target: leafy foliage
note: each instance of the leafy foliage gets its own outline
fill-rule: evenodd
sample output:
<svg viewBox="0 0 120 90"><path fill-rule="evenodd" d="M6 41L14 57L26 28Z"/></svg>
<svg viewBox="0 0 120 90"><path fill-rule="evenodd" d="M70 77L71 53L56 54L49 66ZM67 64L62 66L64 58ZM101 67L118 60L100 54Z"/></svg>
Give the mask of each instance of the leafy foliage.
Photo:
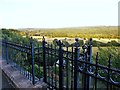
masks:
<svg viewBox="0 0 120 90"><path fill-rule="evenodd" d="M11 29L1 29L2 31L2 37L0 37L1 39L5 39L9 41L10 41L21 44L26 45L30 45L31 38L30 40L31 37L23 37L24 33L25 32ZM37 40L36 39L32 39L33 43L34 41L35 46L40 45L41 45L41 42L37 43Z"/></svg>
<svg viewBox="0 0 120 90"><path fill-rule="evenodd" d="M119 47L117 47L111 46L113 47L109 47L102 49L104 48L98 47L99 53L99 63L106 66L108 65L108 61L109 61L110 54L112 55L112 59L111 57L112 62L111 63L113 68L117 68L120 69L120 60L119 62L120 58L119 49L118 51ZM94 61L95 60L95 56L93 56Z"/></svg>

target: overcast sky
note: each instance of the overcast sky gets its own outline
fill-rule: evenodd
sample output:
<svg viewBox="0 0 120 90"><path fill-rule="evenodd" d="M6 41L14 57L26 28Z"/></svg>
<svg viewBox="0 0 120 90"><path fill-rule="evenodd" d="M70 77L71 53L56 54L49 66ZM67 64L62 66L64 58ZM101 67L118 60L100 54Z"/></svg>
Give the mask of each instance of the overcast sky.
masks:
<svg viewBox="0 0 120 90"><path fill-rule="evenodd" d="M107 25L105 26L112 25L118 25L118 1L120 0L0 0L0 28L49 28L70 27L89 26L100 26Z"/></svg>

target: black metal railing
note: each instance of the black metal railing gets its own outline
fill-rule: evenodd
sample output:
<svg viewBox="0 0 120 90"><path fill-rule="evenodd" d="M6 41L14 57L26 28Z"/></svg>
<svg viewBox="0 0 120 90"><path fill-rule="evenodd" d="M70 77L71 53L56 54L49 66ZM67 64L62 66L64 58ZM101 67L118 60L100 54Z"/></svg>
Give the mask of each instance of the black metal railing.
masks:
<svg viewBox="0 0 120 90"><path fill-rule="evenodd" d="M46 42L44 37L43 36L42 46L37 45L39 46L36 47L32 41L32 38L29 45L22 45L7 41L8 40L2 40L2 56L7 62L7 64L11 63L15 68L16 66L18 70L19 68L20 73L24 74L27 78L31 80L33 84L35 84L37 80L43 80L48 85L48 89L59 89L66 88L67 90L70 89L75 89L73 90L80 89L80 88L86 90L92 89L95 90L99 88L105 88L108 90L116 89L116 90L120 88L120 70L112 68L111 65L112 55L110 55L108 62L108 66L104 66L100 64L99 63L99 53L97 52L96 56L96 60L94 64L92 61L92 39L90 39L89 43L82 46L82 48L79 47L79 43L77 39L76 40L75 44L72 46L71 47L65 46L63 44L60 40L55 42L57 43L55 45L49 44Z"/></svg>

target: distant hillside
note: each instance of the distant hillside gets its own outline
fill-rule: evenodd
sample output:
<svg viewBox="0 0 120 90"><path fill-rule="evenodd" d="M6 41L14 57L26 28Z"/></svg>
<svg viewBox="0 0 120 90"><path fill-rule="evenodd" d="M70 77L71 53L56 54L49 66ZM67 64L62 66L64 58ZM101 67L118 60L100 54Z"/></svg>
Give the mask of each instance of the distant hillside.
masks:
<svg viewBox="0 0 120 90"><path fill-rule="evenodd" d="M33 36L37 35L51 37L49 38L54 37L71 37L76 38L74 37L87 38L91 38L89 37L96 38L120 38L120 36L118 34L118 27L116 26L96 26L94 27L78 27L62 28L49 28L51 29L45 28L21 28L17 30L19 31L16 31L17 33L23 36L27 35L28 36ZM9 29L7 30L11 30L15 32L15 30L13 29Z"/></svg>
<svg viewBox="0 0 120 90"><path fill-rule="evenodd" d="M29 29L30 30L26 29L27 30L23 29L30 35L36 35L34 34L38 33L43 36L56 37L78 37L91 38L89 37L98 38L119 38L118 31L118 27L116 26L98 26L94 27L79 27L65 28L61 28L45 29L41 29L43 28L39 29L40 28Z"/></svg>

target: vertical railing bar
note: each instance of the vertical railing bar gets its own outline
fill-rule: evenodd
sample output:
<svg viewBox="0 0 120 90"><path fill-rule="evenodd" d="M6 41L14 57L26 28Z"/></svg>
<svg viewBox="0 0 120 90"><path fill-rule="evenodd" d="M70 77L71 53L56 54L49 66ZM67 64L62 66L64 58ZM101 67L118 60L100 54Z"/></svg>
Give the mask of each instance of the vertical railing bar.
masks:
<svg viewBox="0 0 120 90"><path fill-rule="evenodd" d="M45 43L46 45L45 38L43 36L42 44L43 56L43 71L44 75L43 73L44 79L43 81L46 83L47 76L47 72L46 67L47 67L46 56L46 47Z"/></svg>
<svg viewBox="0 0 120 90"><path fill-rule="evenodd" d="M30 76L29 72L30 74L29 70L30 64L28 64L28 79L30 79L30 78L29 74ZM29 60L28 56L29 56L27 52L27 60Z"/></svg>
<svg viewBox="0 0 120 90"><path fill-rule="evenodd" d="M48 81L50 84L50 64L49 66L50 62L50 52L49 43L48 46L48 64L47 62L48 66ZM49 88L50 90L50 86L49 84Z"/></svg>
<svg viewBox="0 0 120 90"><path fill-rule="evenodd" d="M86 83L86 77L87 65L88 64L84 63L84 71L85 73L83 75L83 86L82 86L84 90L86 90L86 86L87 88ZM87 61L87 54L88 53L84 52L84 60Z"/></svg>
<svg viewBox="0 0 120 90"><path fill-rule="evenodd" d="M46 46L47 50L46 48L46 63L47 61L46 66L46 74L47 72L46 82L48 83L49 72L47 71L49 71L48 68L49 64L48 66L48 55L49 57L48 50L48 43Z"/></svg>
<svg viewBox="0 0 120 90"><path fill-rule="evenodd" d="M6 45L6 59L8 65L8 50L7 39L5 39Z"/></svg>
<svg viewBox="0 0 120 90"><path fill-rule="evenodd" d="M4 60L3 55L4 57L4 50L3 39L2 41L2 46L1 44L2 48L2 60Z"/></svg>
<svg viewBox="0 0 120 90"><path fill-rule="evenodd" d="M92 38L90 38L88 47L87 51L88 49L88 60L87 61L91 63L92 63ZM90 76L86 74L86 79L87 79L86 83L87 87L88 90L90 89L91 81L91 77ZM90 73L91 71L91 69L88 63L87 65L87 71L88 69Z"/></svg>
<svg viewBox="0 0 120 90"><path fill-rule="evenodd" d="M29 78L29 68L30 66L29 65L31 64L28 63L28 80ZM28 54L29 53L26 53L27 57L26 56L28 62L28 59L29 61Z"/></svg>
<svg viewBox="0 0 120 90"><path fill-rule="evenodd" d="M5 55L6 55L5 51L5 47L6 43L4 45L4 57L3 57L5 60Z"/></svg>
<svg viewBox="0 0 120 90"><path fill-rule="evenodd" d="M78 54L78 48L76 46L75 50L74 61L74 90L77 90L77 76L78 71L77 68L78 70L77 66L78 68L77 62L78 56L77 58Z"/></svg>
<svg viewBox="0 0 120 90"><path fill-rule="evenodd" d="M8 63L10 63L10 54L12 53L9 53L10 51L10 47L7 49L9 49L8 52L9 54L8 55ZM5 48L4 45L2 48L6 49ZM8 44L8 46L9 46L9 45Z"/></svg>
<svg viewBox="0 0 120 90"><path fill-rule="evenodd" d="M56 71L56 54L57 56L56 49L56 43L55 46L55 85L57 89L57 79L56 74L57 76Z"/></svg>
<svg viewBox="0 0 120 90"><path fill-rule="evenodd" d="M13 67L14 66L14 62L13 64L14 60L14 49L12 47L12 52L13 52L11 60L12 62Z"/></svg>
<svg viewBox="0 0 120 90"><path fill-rule="evenodd" d="M14 62L13 61L12 56L13 58L13 53L11 54L10 63ZM11 53L13 51L12 47L11 49Z"/></svg>
<svg viewBox="0 0 120 90"><path fill-rule="evenodd" d="M27 79L28 77L28 63L27 64L27 69L26 67L27 75ZM28 61L27 54L27 52L25 52L26 54L26 60Z"/></svg>
<svg viewBox="0 0 120 90"><path fill-rule="evenodd" d="M97 90L97 81L98 69L98 53L97 51L96 60L96 64L95 77L95 90Z"/></svg>
<svg viewBox="0 0 120 90"><path fill-rule="evenodd" d="M28 68L26 69L27 71L27 77L29 80L28 73L29 75L28 71ZM27 52L26 53L26 58L28 62ZM27 51L27 50L26 49L26 51ZM28 65L27 64L27 66L28 66Z"/></svg>
<svg viewBox="0 0 120 90"><path fill-rule="evenodd" d="M108 62L108 67L107 72L108 70L107 77L107 90L109 90L109 89L110 84L109 86L110 79L110 75L111 77L110 73L111 69L110 71L111 65L111 61L112 55L110 54Z"/></svg>
<svg viewBox="0 0 120 90"><path fill-rule="evenodd" d="M14 67L16 67L16 49L14 49Z"/></svg>
<svg viewBox="0 0 120 90"><path fill-rule="evenodd" d="M30 79L31 82L32 80L31 72L29 73ZM30 69L31 69L31 68L30 67Z"/></svg>
<svg viewBox="0 0 120 90"><path fill-rule="evenodd" d="M15 56L15 66L17 69L17 50L15 50L16 55Z"/></svg>
<svg viewBox="0 0 120 90"><path fill-rule="evenodd" d="M25 77L26 75L26 70L25 68L26 64L25 66L26 63L24 61L24 65ZM24 52L25 56L24 58L26 61L26 54Z"/></svg>
<svg viewBox="0 0 120 90"><path fill-rule="evenodd" d="M3 51L4 55L3 53L3 59L5 59L5 44L4 46L4 53Z"/></svg>
<svg viewBox="0 0 120 90"><path fill-rule="evenodd" d="M6 50L5 47L6 43L5 42L4 49L4 55L3 59L7 59L5 58L6 52L5 54Z"/></svg>
<svg viewBox="0 0 120 90"><path fill-rule="evenodd" d="M60 40L58 41L59 49L59 89L62 90L64 85L63 84L63 53L62 44Z"/></svg>
<svg viewBox="0 0 120 90"><path fill-rule="evenodd" d="M32 64L32 80L33 86L35 83L35 78L34 65L34 44L32 40L32 37L31 40L31 52Z"/></svg>
<svg viewBox="0 0 120 90"><path fill-rule="evenodd" d="M29 62L31 62L30 65L30 75L29 73L30 77L30 81L32 81L32 73L31 75L32 71L32 61ZM31 53L32 53L30 50L30 61L32 58Z"/></svg>
<svg viewBox="0 0 120 90"><path fill-rule="evenodd" d="M23 61L22 59L21 62L21 72L23 75ZM23 59L23 57L21 58ZM23 56L23 55L22 54L22 56Z"/></svg>
<svg viewBox="0 0 120 90"><path fill-rule="evenodd" d="M24 65L25 65L24 60L23 60L23 63L24 63L23 66L24 75L25 75L25 68L24 68ZM24 57L24 58L26 58ZM23 53L24 54L24 53ZM23 56L24 56L24 55Z"/></svg>
<svg viewBox="0 0 120 90"><path fill-rule="evenodd" d="M14 49L12 47L12 51L13 51L11 62L12 60L12 64L14 64ZM13 47L14 47L14 46L13 45Z"/></svg>
<svg viewBox="0 0 120 90"><path fill-rule="evenodd" d="M74 57L73 59L74 55L73 50L73 45L72 47L72 62L71 60L72 64L71 77L71 90L73 89L73 63Z"/></svg>
<svg viewBox="0 0 120 90"><path fill-rule="evenodd" d="M25 75L27 78L27 71L25 67Z"/></svg>
<svg viewBox="0 0 120 90"><path fill-rule="evenodd" d="M19 71L21 74L21 62L20 64L21 58L20 59L21 55L21 52L18 54L20 54L19 57L20 55L19 60Z"/></svg>
<svg viewBox="0 0 120 90"><path fill-rule="evenodd" d="M18 60L19 56L17 56L17 67L19 71L19 58ZM17 51L16 49L16 53L19 55L18 49Z"/></svg>
<svg viewBox="0 0 120 90"><path fill-rule="evenodd" d="M20 66L19 61L20 56L19 58L20 54L19 56L19 51L17 50L18 55L17 60L18 65L17 66L20 71L19 64Z"/></svg>
<svg viewBox="0 0 120 90"><path fill-rule="evenodd" d="M22 53L21 51L20 53L20 57L21 55L20 62L20 72L22 75L22 69L21 71L22 63L22 59L21 61L22 57L21 53Z"/></svg>
<svg viewBox="0 0 120 90"><path fill-rule="evenodd" d="M39 76L38 77L40 82L40 48L38 43L38 64L39 62L38 66L39 72Z"/></svg>
<svg viewBox="0 0 120 90"><path fill-rule="evenodd" d="M68 69L68 62L69 62L67 58L65 61L66 67L66 79L67 77L66 84L66 90L68 90L68 85L69 87L68 80L69 76L68 71L69 67ZM66 49L66 57L68 58L68 47L66 47L67 51Z"/></svg>
<svg viewBox="0 0 120 90"><path fill-rule="evenodd" d="M27 71L27 77L29 80L29 71Z"/></svg>
<svg viewBox="0 0 120 90"><path fill-rule="evenodd" d="M52 43L50 49L51 47L51 68L52 80L51 79L52 83L52 86L53 84L52 88L53 90L53 85L54 87L53 82L53 67L52 63L53 59L53 49L52 51L53 48Z"/></svg>
<svg viewBox="0 0 120 90"><path fill-rule="evenodd" d="M77 88L80 88L80 72L78 70L77 77ZM80 55L81 51L80 53L80 48L78 48L77 56L77 60L80 60L78 59L82 57ZM77 64L77 69L79 66L78 65L78 61Z"/></svg>
<svg viewBox="0 0 120 90"><path fill-rule="evenodd" d="M22 62L22 73L24 76L23 64L23 59Z"/></svg>
<svg viewBox="0 0 120 90"><path fill-rule="evenodd" d="M25 75L24 63L24 52L23 55L23 75Z"/></svg>
<svg viewBox="0 0 120 90"><path fill-rule="evenodd" d="M6 51L7 51L6 47L7 45L6 40L5 38L5 42L4 51L4 58L6 61L7 63L6 56Z"/></svg>
<svg viewBox="0 0 120 90"><path fill-rule="evenodd" d="M32 77L31 74L32 68L30 63L30 71L29 75L30 77L30 81L32 81ZM30 61L32 58L30 54L30 56ZM32 63L32 62L31 61L31 63Z"/></svg>
<svg viewBox="0 0 120 90"><path fill-rule="evenodd" d="M12 57L14 57L13 62L14 68L15 66L15 56L16 52L15 54L15 49L13 49L14 56ZM14 45L14 47L15 47L15 46Z"/></svg>
<svg viewBox="0 0 120 90"><path fill-rule="evenodd" d="M77 37L75 40L76 42L74 44L75 48L74 59L74 89L77 90L77 88L79 88L78 84L79 86L79 79L78 66L78 59L80 56L80 49L79 51L80 47L79 49L80 45L79 40Z"/></svg>
<svg viewBox="0 0 120 90"><path fill-rule="evenodd" d="M1 44L2 48L2 60L5 60L3 59L4 53L3 54L4 51L3 40L2 41L2 46Z"/></svg>

